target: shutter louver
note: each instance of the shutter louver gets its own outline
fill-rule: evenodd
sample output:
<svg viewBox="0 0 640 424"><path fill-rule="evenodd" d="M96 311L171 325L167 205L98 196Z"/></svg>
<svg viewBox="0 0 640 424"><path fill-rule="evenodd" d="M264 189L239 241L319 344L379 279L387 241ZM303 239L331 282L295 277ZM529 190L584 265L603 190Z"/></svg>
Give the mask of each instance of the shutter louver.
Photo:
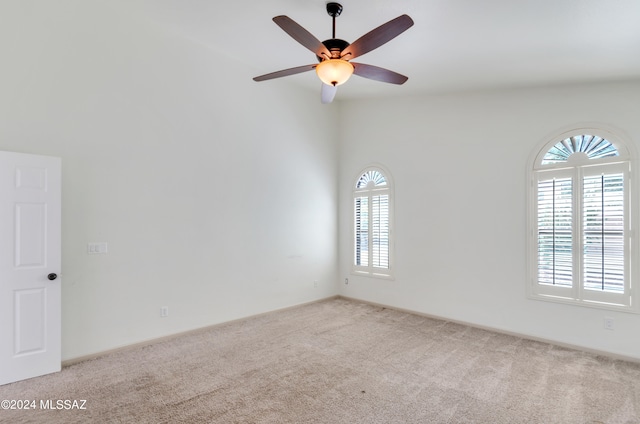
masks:
<svg viewBox="0 0 640 424"><path fill-rule="evenodd" d="M583 181L583 223L584 227L583 236L583 287L588 290L597 290L620 293L624 292L625 245L624 226L624 174L604 174L585 177Z"/></svg>

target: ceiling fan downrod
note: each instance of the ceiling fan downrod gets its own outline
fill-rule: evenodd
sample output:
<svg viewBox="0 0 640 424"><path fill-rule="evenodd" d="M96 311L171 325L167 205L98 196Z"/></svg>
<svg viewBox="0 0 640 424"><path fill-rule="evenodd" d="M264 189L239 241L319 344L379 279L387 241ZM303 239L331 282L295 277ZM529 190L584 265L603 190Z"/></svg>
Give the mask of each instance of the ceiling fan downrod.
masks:
<svg viewBox="0 0 640 424"><path fill-rule="evenodd" d="M336 37L336 17L340 16L342 12L343 8L341 4L333 2L330 2L326 4L326 8L327 12L333 19L332 38L335 39Z"/></svg>

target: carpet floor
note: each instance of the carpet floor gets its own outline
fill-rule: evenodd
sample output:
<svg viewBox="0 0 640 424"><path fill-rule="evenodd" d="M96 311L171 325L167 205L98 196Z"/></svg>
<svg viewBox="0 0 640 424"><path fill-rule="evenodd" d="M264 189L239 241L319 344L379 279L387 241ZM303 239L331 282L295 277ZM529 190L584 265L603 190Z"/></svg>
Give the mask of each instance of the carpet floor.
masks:
<svg viewBox="0 0 640 424"><path fill-rule="evenodd" d="M0 386L0 399L35 401L34 410L0 410L1 423L344 423L589 423L640 423L640 365L516 337L338 298L225 324L150 345L113 353L64 368L60 373Z"/></svg>

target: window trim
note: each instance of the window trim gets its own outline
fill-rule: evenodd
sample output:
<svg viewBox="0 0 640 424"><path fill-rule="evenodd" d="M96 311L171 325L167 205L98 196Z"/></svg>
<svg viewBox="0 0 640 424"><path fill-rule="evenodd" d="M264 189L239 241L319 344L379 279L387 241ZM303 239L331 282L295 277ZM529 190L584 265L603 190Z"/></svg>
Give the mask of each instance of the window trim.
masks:
<svg viewBox="0 0 640 424"><path fill-rule="evenodd" d="M538 144L530 156L527 168L527 263L527 297L531 299L543 300L573 305L628 312L640 313L640 292L637 287L639 258L637 258L639 250L637 233L638 219L638 206L640 194L636 193L638 185L638 171L634 168L637 157L632 143L618 130L612 131L599 126L589 126L576 127L548 137L542 142ZM537 194L539 176L546 174L556 176L571 175L574 180L574 191L582 190L583 178L597 168L620 169L625 176L625 226L628 238L628 247L625 253L625 291L623 304L606 303L604 299L610 297L606 293L596 296L590 296L589 290L583 288L583 280L582 259L578 249L574 249L573 255L579 274L574 276L572 287L547 287L538 283L538 240L537 227L538 223ZM569 137L584 134L596 135L606 139L618 150L619 156L589 160L579 156L566 162L542 165L542 159L551 148L560 141ZM582 215L582 195L578 194L573 197L573 216ZM582 217L575 223L573 231L574 240L582 239ZM582 246L581 240L576 246ZM620 298L621 294L614 297Z"/></svg>
<svg viewBox="0 0 640 424"><path fill-rule="evenodd" d="M350 238L351 252L350 256L351 266L351 274L354 275L372 277L380 279L394 280L395 259L394 254L394 187L393 178L390 172L383 166L379 164L373 164L360 170L352 180L351 209L351 229ZM355 261L356 241L355 199L365 193L369 194L369 201L371 198L371 193L387 192L388 196L388 221L389 235L388 233L389 267L386 269L373 267L372 265L362 266L358 266ZM386 186L381 188L358 188L357 185L362 176L366 173L371 171L380 172L385 178Z"/></svg>

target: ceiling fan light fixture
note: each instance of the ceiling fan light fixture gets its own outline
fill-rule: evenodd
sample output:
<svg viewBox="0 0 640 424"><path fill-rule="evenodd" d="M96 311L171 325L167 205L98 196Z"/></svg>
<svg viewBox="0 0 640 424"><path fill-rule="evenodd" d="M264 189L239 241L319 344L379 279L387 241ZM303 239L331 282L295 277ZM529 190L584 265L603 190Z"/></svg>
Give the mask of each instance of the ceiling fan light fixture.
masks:
<svg viewBox="0 0 640 424"><path fill-rule="evenodd" d="M274 17L273 21L290 36L304 47L313 52L319 63L300 66L282 70L259 76L253 78L254 81L263 81L298 74L315 69L318 76L322 82L321 93L321 103L330 103L336 94L337 86L345 83L354 73L360 77L387 83L402 84L407 81L407 77L392 71L375 66L350 61L379 47L393 39L411 27L415 22L407 15L402 15L383 24L365 34L352 43L336 38L336 17L342 13L342 6L338 3L328 2L327 7L327 12L333 19L333 25L332 38L321 42L314 35L287 16L281 15Z"/></svg>
<svg viewBox="0 0 640 424"><path fill-rule="evenodd" d="M321 81L325 84L335 86L341 85L347 81L354 72L354 66L346 60L340 59L327 59L319 63L316 67L316 72Z"/></svg>

